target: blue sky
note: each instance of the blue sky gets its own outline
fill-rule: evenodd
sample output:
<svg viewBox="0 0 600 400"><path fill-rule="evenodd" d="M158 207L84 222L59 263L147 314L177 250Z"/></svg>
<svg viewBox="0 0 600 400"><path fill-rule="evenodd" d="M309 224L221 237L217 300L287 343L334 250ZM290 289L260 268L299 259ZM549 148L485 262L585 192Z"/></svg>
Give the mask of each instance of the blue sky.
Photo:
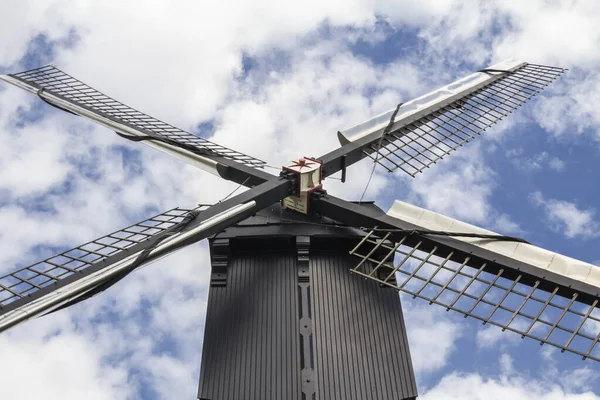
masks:
<svg viewBox="0 0 600 400"><path fill-rule="evenodd" d="M467 5L457 1L308 1L300 5L264 0L205 8L192 4L129 2L99 5L54 0L41 3L16 0L0 18L0 31L6 39L0 46L0 72L6 74L50 62L130 106L277 166L302 156L319 156L338 146L335 132L506 57L570 68L562 79L502 123L415 179L377 169L366 196L386 210L396 198L496 231L523 237L536 245L600 265L598 179L600 113L594 107L600 97L600 55L600 7L593 1L474 2ZM0 84L0 167L0 272L4 273L52 253L71 247L172 207L215 202L229 193L235 186L68 114L55 110L28 94ZM0 389L1 398L142 398L146 399L195 398L209 269L207 247L201 243L140 271L107 292L73 308L28 323L0 337L3 354L0 371L7 379ZM475 322L407 297L404 304L421 398L433 400L466 398L561 399L600 399L599 366L509 333L497 335ZM361 197L372 166L365 161L349 169L349 183L326 180L326 190L352 201ZM38 383L22 386L33 375L40 376ZM66 375L74 384L66 389L62 383Z"/></svg>

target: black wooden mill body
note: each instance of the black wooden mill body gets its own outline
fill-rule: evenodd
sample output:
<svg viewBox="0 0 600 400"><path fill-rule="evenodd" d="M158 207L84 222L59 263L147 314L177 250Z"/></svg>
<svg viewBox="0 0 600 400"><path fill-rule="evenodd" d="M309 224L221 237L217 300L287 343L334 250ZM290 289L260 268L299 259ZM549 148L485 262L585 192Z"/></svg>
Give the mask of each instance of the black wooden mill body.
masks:
<svg viewBox="0 0 600 400"><path fill-rule="evenodd" d="M397 292L347 273L357 262L349 253L366 233L355 229L330 226L318 219L300 215L274 205L209 239L212 265L198 398L204 400L245 399L249 400L360 399L387 400L415 399L417 391L400 300ZM372 204L363 203L363 207L378 208Z"/></svg>

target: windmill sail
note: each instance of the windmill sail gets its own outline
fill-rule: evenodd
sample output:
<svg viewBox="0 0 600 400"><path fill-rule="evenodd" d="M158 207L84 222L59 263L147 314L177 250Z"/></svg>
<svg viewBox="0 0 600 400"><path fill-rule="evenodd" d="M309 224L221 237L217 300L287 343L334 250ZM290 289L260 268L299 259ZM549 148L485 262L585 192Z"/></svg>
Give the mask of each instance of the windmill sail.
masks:
<svg viewBox="0 0 600 400"><path fill-rule="evenodd" d="M223 158L253 168L263 168L265 162L211 142L140 112L109 97L53 66L49 65L43 67L0 77L5 81L38 95L43 100L57 107L87 118L121 134L134 138L157 139L155 140L145 140L144 143L182 159L187 162L217 175L215 157Z"/></svg>
<svg viewBox="0 0 600 400"><path fill-rule="evenodd" d="M13 325L8 323L11 318L23 314L22 310L32 303L41 299L59 295L64 292L64 288L140 252L149 241L172 229L182 222L193 210L188 209L176 208L96 239L41 261L0 277L0 331L7 329Z"/></svg>
<svg viewBox="0 0 600 400"><path fill-rule="evenodd" d="M171 210L139 223L102 237L35 264L20 269L0 278L0 332L36 316L43 315L58 308L62 308L103 290L112 285L134 270L160 257L219 232L239 222L267 206L286 197L293 189L292 181L276 178L252 188L240 194L206 208L193 210L177 209Z"/></svg>
<svg viewBox="0 0 600 400"><path fill-rule="evenodd" d="M203 239L248 216L256 211L257 201L242 202L235 198L230 201L233 205L223 203L208 208L200 207L193 210L176 208L56 255L47 259L0 277L0 332L8 329L35 316L39 316L78 302L111 286L131 272L190 243ZM212 215L194 224L190 224L203 211ZM221 209L227 207L224 211L211 213L215 208Z"/></svg>
<svg viewBox="0 0 600 400"><path fill-rule="evenodd" d="M402 225L410 224L411 228L403 232L373 230L351 253L360 258L353 272L389 287L476 319L488 324L529 337L583 357L600 361L600 312L598 305L600 298L600 267L577 260L525 243L493 237L496 233L397 200L387 215ZM411 229L479 235L488 237L452 236L453 246L447 246L433 235L422 231L410 232ZM468 250L459 244L469 244Z"/></svg>
<svg viewBox="0 0 600 400"><path fill-rule="evenodd" d="M511 113L561 75L566 69L510 60L496 64L411 101L402 104L395 115L396 110L391 110L338 133L342 147L320 158L323 163L324 176L330 175L368 156L390 171L402 170L413 177L461 146L473 139Z"/></svg>

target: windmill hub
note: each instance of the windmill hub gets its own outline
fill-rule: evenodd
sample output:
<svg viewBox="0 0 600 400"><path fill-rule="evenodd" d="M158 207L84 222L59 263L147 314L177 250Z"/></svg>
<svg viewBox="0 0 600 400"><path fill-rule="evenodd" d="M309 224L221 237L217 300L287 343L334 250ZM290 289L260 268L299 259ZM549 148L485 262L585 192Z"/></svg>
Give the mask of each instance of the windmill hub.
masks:
<svg viewBox="0 0 600 400"><path fill-rule="evenodd" d="M283 166L283 173L289 174L295 176L296 186L295 194L287 197L283 199L283 205L287 208L306 214L309 214L309 205L311 193L318 189L322 189L322 161L308 157L304 157L294 161L288 166Z"/></svg>

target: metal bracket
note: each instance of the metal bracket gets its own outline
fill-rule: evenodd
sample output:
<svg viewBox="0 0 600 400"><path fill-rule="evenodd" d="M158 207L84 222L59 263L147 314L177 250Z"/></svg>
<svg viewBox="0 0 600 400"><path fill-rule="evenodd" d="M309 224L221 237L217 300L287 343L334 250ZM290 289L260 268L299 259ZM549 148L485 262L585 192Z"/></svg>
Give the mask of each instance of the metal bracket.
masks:
<svg viewBox="0 0 600 400"><path fill-rule="evenodd" d="M289 191L287 192L291 195L295 195L299 194L298 189L298 175L290 171L282 170L279 174L280 177L288 180L293 183L290 187Z"/></svg>
<svg viewBox="0 0 600 400"><path fill-rule="evenodd" d="M229 239L215 239L211 245L211 274L210 287L224 287L227 283L227 270L230 246Z"/></svg>
<svg viewBox="0 0 600 400"><path fill-rule="evenodd" d="M347 158L347 155L343 155L341 158L341 182L345 184L346 178Z"/></svg>

